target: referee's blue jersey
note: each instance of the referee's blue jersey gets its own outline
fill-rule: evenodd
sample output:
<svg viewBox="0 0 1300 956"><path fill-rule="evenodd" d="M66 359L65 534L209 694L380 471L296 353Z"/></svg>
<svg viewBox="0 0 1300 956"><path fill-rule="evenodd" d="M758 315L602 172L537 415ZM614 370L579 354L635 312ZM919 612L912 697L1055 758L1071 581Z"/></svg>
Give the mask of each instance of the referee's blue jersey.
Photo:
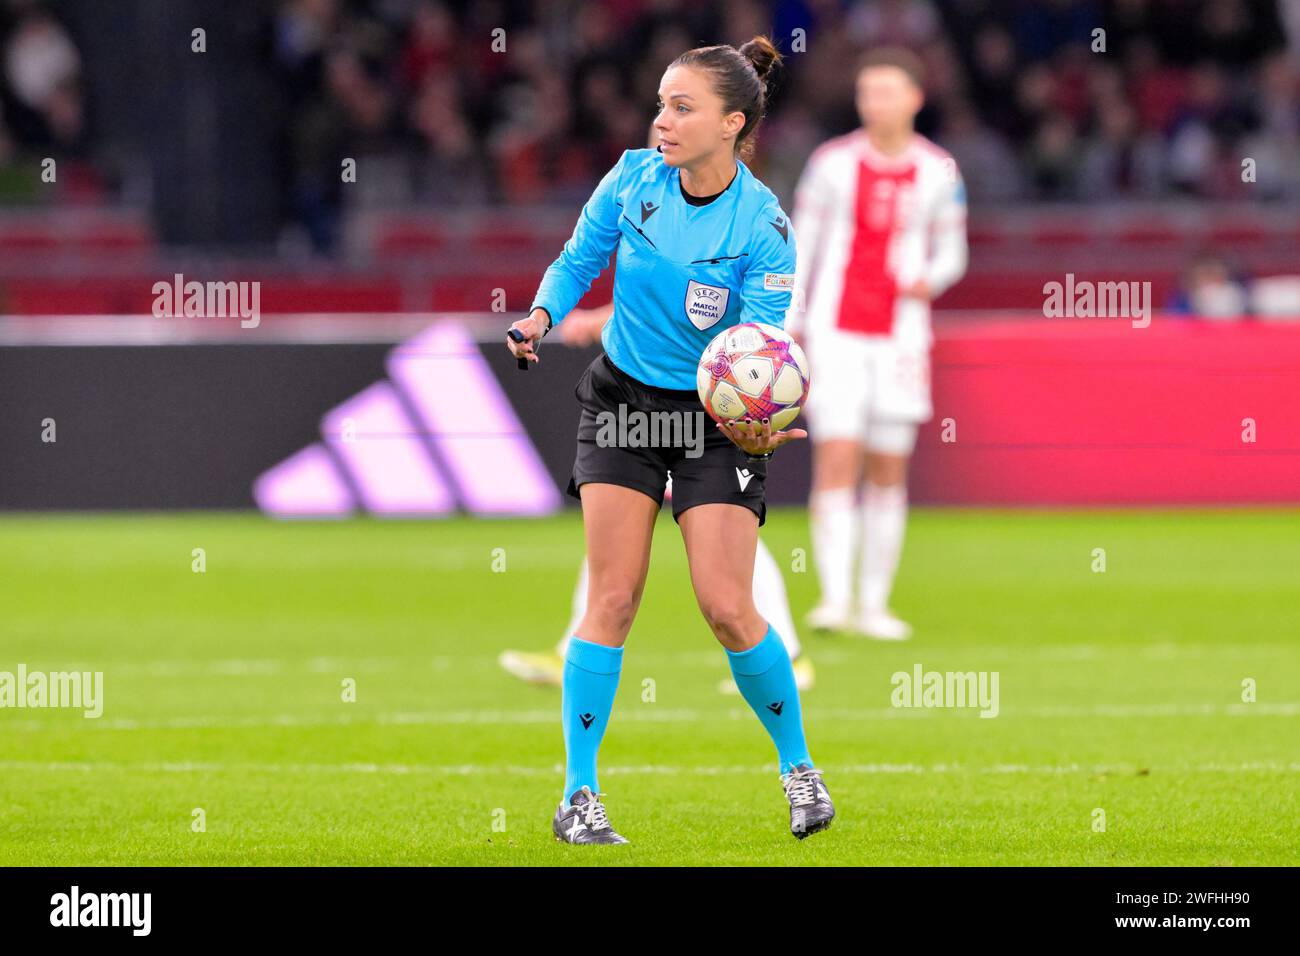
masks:
<svg viewBox="0 0 1300 956"><path fill-rule="evenodd" d="M656 149L627 150L602 180L584 208L562 253L546 272L531 308L545 308L557 324L573 309L617 249L613 312L602 333L603 348L616 366L639 381L662 388L694 390L698 360L708 343L723 329L744 322L762 322L782 328L793 290L796 256L794 231L774 195L739 159L736 176L724 192L706 205L691 205L682 194L679 169L668 166Z"/></svg>

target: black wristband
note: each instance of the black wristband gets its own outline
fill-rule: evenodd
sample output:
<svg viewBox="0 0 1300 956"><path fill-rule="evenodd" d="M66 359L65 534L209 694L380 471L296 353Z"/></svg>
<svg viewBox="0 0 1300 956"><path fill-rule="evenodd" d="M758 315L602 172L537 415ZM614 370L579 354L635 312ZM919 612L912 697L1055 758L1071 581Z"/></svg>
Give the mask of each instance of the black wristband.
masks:
<svg viewBox="0 0 1300 956"><path fill-rule="evenodd" d="M774 451L770 451L761 455L755 455L747 453L748 462L752 464L754 463L771 461L774 455Z"/></svg>

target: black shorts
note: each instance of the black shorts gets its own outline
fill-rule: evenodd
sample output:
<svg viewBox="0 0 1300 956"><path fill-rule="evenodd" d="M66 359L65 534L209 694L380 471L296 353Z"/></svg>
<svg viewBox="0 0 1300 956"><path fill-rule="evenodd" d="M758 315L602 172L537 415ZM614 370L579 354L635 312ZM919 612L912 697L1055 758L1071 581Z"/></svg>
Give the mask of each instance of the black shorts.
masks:
<svg viewBox="0 0 1300 956"><path fill-rule="evenodd" d="M638 490L662 504L668 476L672 474L672 507L675 521L688 508L707 503L729 503L748 507L764 524L766 462L750 463L745 452L723 434L704 410L695 390L670 390L647 385L627 375L602 354L591 363L574 389L582 408L579 424L577 454L567 493L581 500L580 487L587 482L610 483Z"/></svg>

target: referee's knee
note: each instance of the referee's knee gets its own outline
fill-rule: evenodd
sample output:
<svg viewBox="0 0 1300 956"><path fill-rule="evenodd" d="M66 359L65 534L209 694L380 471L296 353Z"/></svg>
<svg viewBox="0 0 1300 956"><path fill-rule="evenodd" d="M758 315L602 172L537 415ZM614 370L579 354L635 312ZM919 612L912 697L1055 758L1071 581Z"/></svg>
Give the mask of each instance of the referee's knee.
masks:
<svg viewBox="0 0 1300 956"><path fill-rule="evenodd" d="M639 602L639 596L634 587L621 585L606 585L589 595L587 614L596 616L604 628L626 636L632 625Z"/></svg>
<svg viewBox="0 0 1300 956"><path fill-rule="evenodd" d="M705 594L697 596L700 609L707 623L719 641L732 650L744 649L746 634L752 630L751 624L757 615L751 595L739 592L725 592L717 594Z"/></svg>

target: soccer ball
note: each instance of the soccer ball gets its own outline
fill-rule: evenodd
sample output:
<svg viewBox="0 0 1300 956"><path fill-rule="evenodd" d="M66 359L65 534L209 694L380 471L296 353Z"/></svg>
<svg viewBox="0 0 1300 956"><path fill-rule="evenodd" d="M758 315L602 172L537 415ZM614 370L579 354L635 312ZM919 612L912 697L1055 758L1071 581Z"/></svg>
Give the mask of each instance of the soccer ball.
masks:
<svg viewBox="0 0 1300 956"><path fill-rule="evenodd" d="M726 329L714 338L702 355L697 370L697 391L706 411L717 422L770 418L773 432L785 428L796 418L807 399L810 383L807 359L802 349L787 333L773 326L760 323L745 323Z"/></svg>

